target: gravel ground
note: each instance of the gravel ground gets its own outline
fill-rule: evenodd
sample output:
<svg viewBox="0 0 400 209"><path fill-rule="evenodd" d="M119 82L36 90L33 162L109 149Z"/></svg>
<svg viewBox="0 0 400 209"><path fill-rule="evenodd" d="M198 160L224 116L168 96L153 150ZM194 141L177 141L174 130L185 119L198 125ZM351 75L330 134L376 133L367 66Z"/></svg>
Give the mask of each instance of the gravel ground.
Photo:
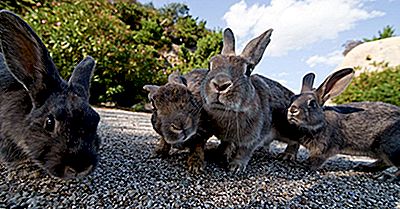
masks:
<svg viewBox="0 0 400 209"><path fill-rule="evenodd" d="M231 175L222 167L210 162L207 165L204 173L196 175L188 173L186 166L187 151L174 151L168 159L152 158L152 151L158 138L157 134L153 131L150 122L150 115L145 113L134 113L118 110L97 109L103 117L98 132L102 139L101 158L99 166L93 174L80 180L62 180L52 178L28 162L16 168L8 168L0 163L0 208L17 208L21 207L40 208L151 208L311 208L400 208L400 182L389 182L374 180L372 174L351 171L351 167L358 163L365 163L371 160L366 158L350 158L343 155L329 161L321 172L310 172L300 166L274 159L273 155L269 155L264 151L256 152L249 164L247 172L239 175ZM274 144L271 149L273 153L282 152L284 147L280 144ZM301 150L300 156L304 158L305 150Z"/></svg>

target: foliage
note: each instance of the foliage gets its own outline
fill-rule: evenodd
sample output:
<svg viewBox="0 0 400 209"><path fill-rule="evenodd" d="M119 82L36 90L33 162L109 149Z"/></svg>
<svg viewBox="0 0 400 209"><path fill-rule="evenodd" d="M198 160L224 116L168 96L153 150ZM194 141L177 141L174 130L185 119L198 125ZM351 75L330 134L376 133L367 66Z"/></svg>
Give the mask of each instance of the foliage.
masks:
<svg viewBox="0 0 400 209"><path fill-rule="evenodd" d="M374 36L370 39L366 38L363 39L364 42L367 42L374 41L382 39L396 36L395 33L395 29L391 26L388 25L386 26L381 30L383 31L378 31L378 37Z"/></svg>
<svg viewBox="0 0 400 209"><path fill-rule="evenodd" d="M341 53L345 56L354 48L359 45L366 42L369 42L378 40L391 37L395 37L396 36L394 27L392 26L387 25L381 30L383 31L378 31L378 36L373 36L370 40L369 38L365 38L361 41L362 40L349 40L342 46L345 48L343 52Z"/></svg>
<svg viewBox="0 0 400 209"><path fill-rule="evenodd" d="M333 101L340 104L343 103L365 101L380 101L400 106L400 66L395 67L387 67L383 71L375 72L364 72L354 79L347 89L339 96L334 99Z"/></svg>
<svg viewBox="0 0 400 209"><path fill-rule="evenodd" d="M380 101L400 106L400 66L394 67L388 67L388 63L383 61L378 63L374 62L370 64L378 70L373 72L365 71L355 78L346 90L339 96L333 99L333 102L341 104L342 103L365 101ZM343 54L345 55L355 47L360 44L366 42L373 41L396 36L394 28L388 25L378 32L378 36L374 36L370 39L364 38L363 41L355 40L349 41L344 44L345 48ZM355 70L364 70L359 67L356 67Z"/></svg>
<svg viewBox="0 0 400 209"><path fill-rule="evenodd" d="M94 57L97 62L94 78L91 89L91 102L96 104L108 102L127 107L147 100L147 93L141 88L146 84L163 84L166 80L168 74L177 69L184 72L196 67L207 67L208 59L220 51L222 43L222 36L220 31L210 31L205 28L205 22L196 19L189 15L189 8L183 4L171 4L159 9L154 8L151 4L143 5L135 1L79 0L46 1L28 0L6 0L0 2L0 8L4 8L15 12L25 19L35 30L49 49L56 65L64 78L68 77L77 63L85 56L89 55Z"/></svg>

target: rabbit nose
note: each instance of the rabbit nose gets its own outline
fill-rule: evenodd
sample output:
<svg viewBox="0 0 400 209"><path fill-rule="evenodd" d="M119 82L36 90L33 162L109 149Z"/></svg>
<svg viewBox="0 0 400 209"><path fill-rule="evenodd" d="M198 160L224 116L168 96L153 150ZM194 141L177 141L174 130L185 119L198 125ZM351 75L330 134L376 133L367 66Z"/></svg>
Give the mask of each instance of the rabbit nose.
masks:
<svg viewBox="0 0 400 209"><path fill-rule="evenodd" d="M68 178L75 177L76 177L77 173L75 169L69 166L66 166L64 170L64 176Z"/></svg>
<svg viewBox="0 0 400 209"><path fill-rule="evenodd" d="M295 106L291 106L289 110L290 113L295 116L296 115L298 115L300 113L299 108Z"/></svg>
<svg viewBox="0 0 400 209"><path fill-rule="evenodd" d="M213 83L213 84L216 89L216 90L221 92L224 91L229 88L232 84L233 83L229 81L221 84Z"/></svg>
<svg viewBox="0 0 400 209"><path fill-rule="evenodd" d="M93 168L93 165L91 165L85 168L85 169L81 171L77 171L76 169L69 166L66 166L64 170L64 176L68 178L73 178L79 176L85 176L91 172Z"/></svg>
<svg viewBox="0 0 400 209"><path fill-rule="evenodd" d="M226 92L228 88L232 85L232 82L230 80L226 81L222 81L222 82L220 81L214 80L213 79L212 84L216 91L220 93L221 92Z"/></svg>

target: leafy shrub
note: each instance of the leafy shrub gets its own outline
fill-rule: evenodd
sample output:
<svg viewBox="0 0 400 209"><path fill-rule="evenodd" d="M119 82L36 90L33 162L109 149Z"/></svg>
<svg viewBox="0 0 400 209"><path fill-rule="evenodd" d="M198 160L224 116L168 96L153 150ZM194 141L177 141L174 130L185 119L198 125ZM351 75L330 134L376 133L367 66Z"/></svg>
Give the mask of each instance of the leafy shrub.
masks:
<svg viewBox="0 0 400 209"><path fill-rule="evenodd" d="M365 42L369 42L378 40L391 37L395 37L395 30L393 26L387 25L381 30L383 31L378 31L378 37L374 36L370 39L368 38L364 38L363 41Z"/></svg>
<svg viewBox="0 0 400 209"><path fill-rule="evenodd" d="M343 46L345 48L343 52L341 53L345 56L354 48L359 45L364 43L367 42L375 41L396 36L394 27L389 25L387 25L381 30L383 31L378 31L378 36L375 36L375 35L371 38L363 38L363 40L349 40L344 43Z"/></svg>
<svg viewBox="0 0 400 209"><path fill-rule="evenodd" d="M400 66L395 67L388 67L384 70L379 72L365 72L356 77L349 86L340 96L336 97L333 101L340 104L343 103L365 101L380 101L400 106Z"/></svg>
<svg viewBox="0 0 400 209"><path fill-rule="evenodd" d="M172 4L158 10L151 5L143 5L137 2L121 1L116 1L112 4L107 0L99 0L93 1L81 0L44 1L30 0L6 0L0 2L0 7L13 11L22 16L34 29L41 37L48 48L62 76L66 78L70 75L75 65L84 57L88 55L94 57L97 62L96 70L91 89L91 102L95 104L110 102L120 106L130 107L134 104L147 101L146 92L141 89L144 84L161 84L165 82L168 74L177 69L185 72L194 67L207 67L209 57L219 52L222 44L222 36L220 31L210 31L205 28L205 23L190 16L188 7L183 4ZM174 48L180 49L175 53Z"/></svg>

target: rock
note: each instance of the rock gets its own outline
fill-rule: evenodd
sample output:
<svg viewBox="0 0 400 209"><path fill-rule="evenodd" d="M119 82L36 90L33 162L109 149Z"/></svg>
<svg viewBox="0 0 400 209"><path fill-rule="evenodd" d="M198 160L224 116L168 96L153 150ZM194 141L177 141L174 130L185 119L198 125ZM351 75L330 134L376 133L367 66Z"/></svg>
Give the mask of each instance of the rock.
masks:
<svg viewBox="0 0 400 209"><path fill-rule="evenodd" d="M396 66L400 65L400 37L392 37L370 42L366 42L357 46L348 53L345 57L343 61L338 67L337 69L341 69L347 67L361 67L361 70L356 71L356 76L362 72L367 71L371 71L382 70L382 66L377 66L377 64L382 63L388 63L388 66Z"/></svg>

